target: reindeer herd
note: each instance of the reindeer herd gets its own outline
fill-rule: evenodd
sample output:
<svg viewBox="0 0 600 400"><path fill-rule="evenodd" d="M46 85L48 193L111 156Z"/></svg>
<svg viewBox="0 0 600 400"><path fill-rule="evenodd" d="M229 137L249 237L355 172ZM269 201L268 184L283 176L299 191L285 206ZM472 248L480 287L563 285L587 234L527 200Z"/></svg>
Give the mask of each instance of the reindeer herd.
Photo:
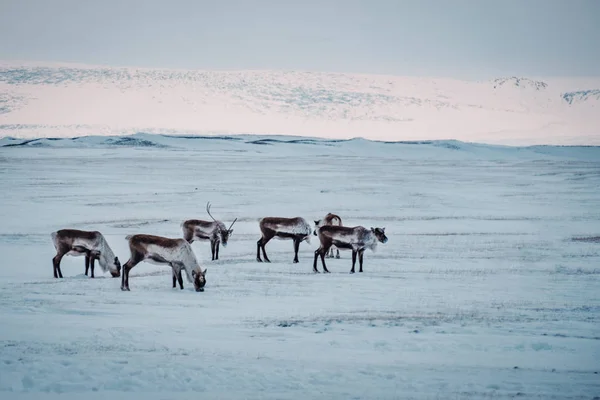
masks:
<svg viewBox="0 0 600 400"><path fill-rule="evenodd" d="M237 217L228 228L223 222L215 219L210 212L210 203L207 203L206 210L213 221L192 219L181 222L183 238L170 238L145 234L138 234L126 236L129 245L130 255L128 261L122 266L103 235L97 231L85 231L73 229L62 229L50 234L57 253L53 259L54 278L63 278L60 263L64 255L85 256L85 276L91 271L90 277L94 279L94 269L96 260L103 272L109 271L113 278L121 277L121 290L129 291L129 275L131 270L142 261L163 265L169 265L172 270L172 283L174 288L178 285L183 290L182 272L184 270L188 281L193 283L196 291L204 291L207 269L202 270L190 244L195 240L210 242L212 260L218 260L220 244L226 247ZM317 265L320 256L323 272L329 273L324 258L333 258L334 246L337 252L336 258L340 258L339 249L352 251L352 267L349 273L354 273L357 257L359 262L359 272L363 272L363 255L366 248L374 251L378 243L387 243L385 228L366 228L362 226L349 227L343 226L341 218L329 212L323 219L314 221L314 228L303 218L266 217L259 220L261 236L257 243L256 261L261 262L270 262L265 249L266 244L272 239L292 240L294 248L294 263L299 263L298 254L300 244L304 241L310 243L311 234L318 237L321 246L314 252L313 271L319 273Z"/></svg>

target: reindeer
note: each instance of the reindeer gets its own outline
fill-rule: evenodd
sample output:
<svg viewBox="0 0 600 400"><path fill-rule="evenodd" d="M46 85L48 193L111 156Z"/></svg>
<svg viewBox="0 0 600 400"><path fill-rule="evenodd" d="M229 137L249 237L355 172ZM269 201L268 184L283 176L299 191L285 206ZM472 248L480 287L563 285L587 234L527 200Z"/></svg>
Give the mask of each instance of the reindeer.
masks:
<svg viewBox="0 0 600 400"><path fill-rule="evenodd" d="M293 240L295 256L293 262L298 264L298 253L300 243L305 240L310 243L311 228L307 221L299 217L292 218L266 217L259 220L259 225L262 236L257 242L257 262L263 262L260 256L261 247L265 261L270 262L265 250L265 246L273 237L281 240L291 239Z"/></svg>
<svg viewBox="0 0 600 400"><path fill-rule="evenodd" d="M121 268L120 262L101 233L97 231L85 231L73 229L62 229L51 233L52 240L57 253L53 259L54 278L63 278L60 266L61 260L65 255L76 256L80 256L85 255L85 275L88 276L88 271L91 266L91 278L95 278L94 273L94 263L96 259L104 272L109 271L113 277L119 277Z"/></svg>
<svg viewBox="0 0 600 400"><path fill-rule="evenodd" d="M123 266L123 273L122 277L121 290L126 291L130 291L129 284L129 274L132 268L142 261L146 261L157 264L168 264L172 267L173 287L176 288L176 279L179 283L180 289L183 290L183 281L181 271L185 270L189 282L193 282L196 292L204 291L204 287L206 283L205 275L207 270L202 270L194 254L190 244L183 238L173 239L150 235L138 234L136 235L130 235L125 238L129 241L130 254L130 258Z"/></svg>
<svg viewBox="0 0 600 400"><path fill-rule="evenodd" d="M328 225L331 226L343 226L341 218L337 214L328 213L323 219L314 221L315 225L315 229L313 232L314 235L317 236L317 231L320 227ZM326 258L334 258L333 249L336 246L332 246L329 253L326 256ZM335 248L337 252L335 258L340 259L339 249Z"/></svg>
<svg viewBox="0 0 600 400"><path fill-rule="evenodd" d="M222 243L225 248L228 242L229 237L233 232L232 228L237 219L237 217L227 229L222 222L215 219L210 212L210 201L206 207L206 211L213 220L212 222L203 220L192 219L184 221L181 225L183 232L183 237L191 244L195 239L203 241L209 240L211 245L212 260L218 260L219 252L219 245Z"/></svg>
<svg viewBox="0 0 600 400"><path fill-rule="evenodd" d="M320 254L324 273L329 273L324 261L325 255L332 245L342 249L352 249L352 268L350 273L354 273L357 254L358 254L360 267L359 272L363 272L363 254L366 249L376 250L377 242L386 243L388 239L385 234L385 228L373 228L367 229L361 226L351 227L326 225L321 227L317 232L320 242L320 247L315 251L313 267L314 272L318 273L317 264L317 259Z"/></svg>

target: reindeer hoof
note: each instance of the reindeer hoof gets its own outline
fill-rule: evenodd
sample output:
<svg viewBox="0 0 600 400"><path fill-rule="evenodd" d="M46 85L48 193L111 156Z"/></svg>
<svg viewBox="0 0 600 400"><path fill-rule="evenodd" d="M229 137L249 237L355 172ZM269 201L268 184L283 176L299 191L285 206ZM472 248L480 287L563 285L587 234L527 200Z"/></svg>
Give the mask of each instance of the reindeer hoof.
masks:
<svg viewBox="0 0 600 400"><path fill-rule="evenodd" d="M348 273L353 274L355 273L355 271L351 271Z"/></svg>
<svg viewBox="0 0 600 400"><path fill-rule="evenodd" d="M130 291L130 289L125 287L121 286L121 290L124 291Z"/></svg>
<svg viewBox="0 0 600 400"><path fill-rule="evenodd" d="M293 260L293 263L299 263L299 261L297 260Z"/></svg>

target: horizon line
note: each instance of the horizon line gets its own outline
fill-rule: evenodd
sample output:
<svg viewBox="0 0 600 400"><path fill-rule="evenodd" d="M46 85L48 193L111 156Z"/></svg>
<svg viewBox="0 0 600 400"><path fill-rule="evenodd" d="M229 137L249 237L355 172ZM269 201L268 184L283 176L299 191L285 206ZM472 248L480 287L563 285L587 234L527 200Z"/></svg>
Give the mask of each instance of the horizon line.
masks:
<svg viewBox="0 0 600 400"><path fill-rule="evenodd" d="M389 144L396 144L425 145L435 143L445 143L452 142L489 147L508 148L558 147L575 147L600 148L600 145L588 144L535 144L523 145L511 144L489 143L473 141L468 141L456 139L423 139L391 141L387 140L369 139L362 136L338 139L296 135L282 134L238 133L215 133L214 135L200 134L196 135L192 134L154 133L148 132L141 131L129 134L86 135L67 137L42 137L20 138L9 136L0 136L0 140L18 140L23 142L16 144L2 145L0 148L17 146L41 140L60 141L64 140L69 141L88 138L124 138L138 135L155 136L161 136L166 138L198 140L225 140L233 138L237 136L250 136L268 138L278 137L277 141L283 143L292 143L296 140L307 140L316 142L331 143L339 143L360 140L374 143ZM290 140L286 140L282 138L290 138Z"/></svg>

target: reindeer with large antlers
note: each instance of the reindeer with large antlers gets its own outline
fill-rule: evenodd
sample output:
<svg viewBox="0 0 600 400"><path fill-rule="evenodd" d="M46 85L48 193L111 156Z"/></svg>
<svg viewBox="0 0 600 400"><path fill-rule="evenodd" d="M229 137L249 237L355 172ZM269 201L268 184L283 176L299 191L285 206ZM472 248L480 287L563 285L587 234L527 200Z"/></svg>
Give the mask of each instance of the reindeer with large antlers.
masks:
<svg viewBox="0 0 600 400"><path fill-rule="evenodd" d="M192 219L184 221L181 225L183 232L183 237L191 244L194 240L205 241L210 241L211 246L212 260L218 260L219 256L219 247L221 243L226 248L230 236L233 232L232 228L237 219L236 217L228 229L224 224L224 223L215 219L210 212L211 205L209 201L205 209L213 221Z"/></svg>

